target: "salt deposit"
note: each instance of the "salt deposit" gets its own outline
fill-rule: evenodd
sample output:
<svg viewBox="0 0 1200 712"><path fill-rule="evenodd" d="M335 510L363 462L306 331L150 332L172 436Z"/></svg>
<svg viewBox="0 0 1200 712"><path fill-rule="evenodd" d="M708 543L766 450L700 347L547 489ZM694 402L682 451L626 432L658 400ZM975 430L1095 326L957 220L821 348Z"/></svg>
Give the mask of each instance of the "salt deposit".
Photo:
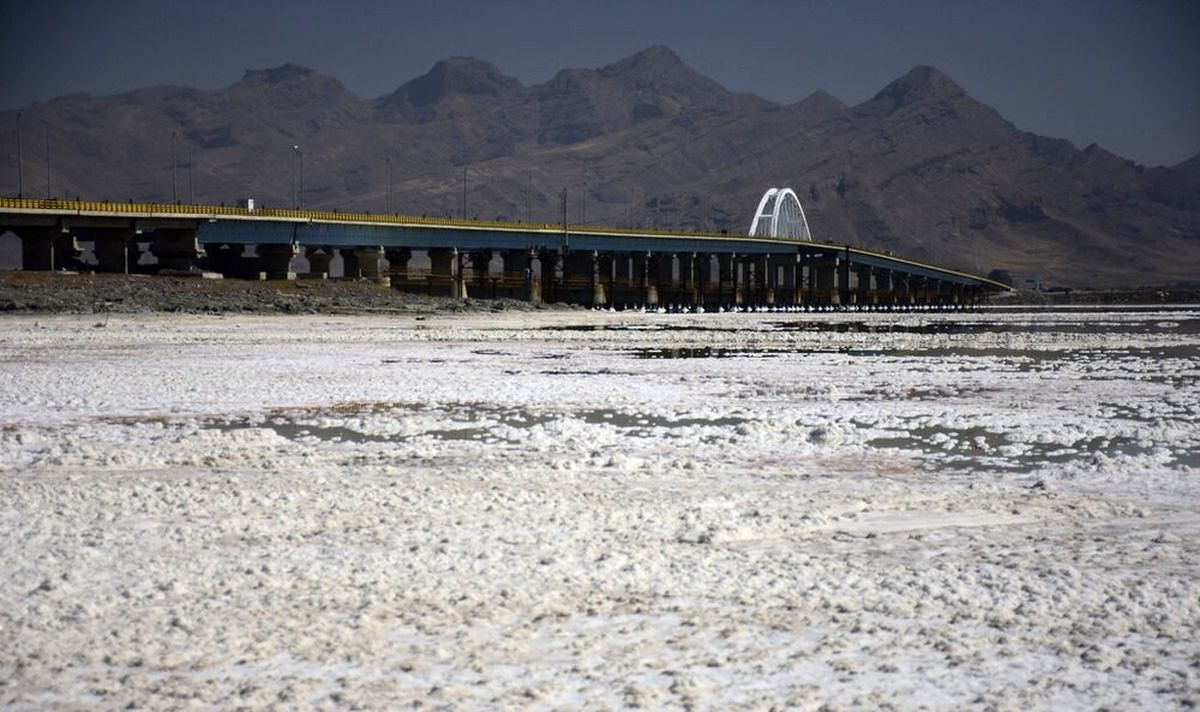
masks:
<svg viewBox="0 0 1200 712"><path fill-rule="evenodd" d="M160 707L465 707L936 708L1179 708L1200 702L1200 599L1196 595L1200 542L1200 312L1168 309L950 314L637 315L574 313L414 317L116 316L6 317L0 325L0 703L12 709Z"/></svg>

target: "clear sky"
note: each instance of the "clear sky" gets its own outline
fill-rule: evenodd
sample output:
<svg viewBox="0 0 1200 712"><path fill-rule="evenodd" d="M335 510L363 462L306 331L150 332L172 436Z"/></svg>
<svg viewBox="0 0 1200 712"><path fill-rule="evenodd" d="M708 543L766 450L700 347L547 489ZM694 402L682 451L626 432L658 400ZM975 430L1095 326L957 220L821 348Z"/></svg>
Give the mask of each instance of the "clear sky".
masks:
<svg viewBox="0 0 1200 712"><path fill-rule="evenodd" d="M295 62L334 76L364 98L383 95L450 54L480 57L528 84L544 81L563 67L598 67L654 44L668 45L692 67L734 90L748 91L778 102L792 102L822 88L853 105L918 64L931 64L953 77L974 97L994 107L1020 128L1070 140L1082 147L1093 142L1146 165L1173 164L1200 152L1200 0L1009 0L806 2L800 0L655 2L651 0L444 0L434 2L327 0L0 0L0 110L69 93L109 94L151 85L176 84L215 90L238 81L244 70Z"/></svg>

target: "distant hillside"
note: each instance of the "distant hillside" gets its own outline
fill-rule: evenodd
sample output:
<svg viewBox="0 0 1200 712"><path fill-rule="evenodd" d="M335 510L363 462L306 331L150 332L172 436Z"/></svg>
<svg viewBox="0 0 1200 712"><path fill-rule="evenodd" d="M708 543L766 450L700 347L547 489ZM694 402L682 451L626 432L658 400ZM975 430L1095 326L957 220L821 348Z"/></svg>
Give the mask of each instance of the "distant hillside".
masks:
<svg viewBox="0 0 1200 712"><path fill-rule="evenodd" d="M180 201L228 204L244 196L275 206L292 204L293 181L302 182L305 207L385 211L390 160L393 211L417 214L461 214L465 168L468 214L478 217L558 221L564 189L571 221L745 231L758 198L767 187L789 185L800 194L817 238L868 245L977 271L1002 270L1056 284L1099 287L1196 282L1200 257L1200 181L1195 157L1172 169L1141 167L1093 145L1080 150L1068 142L1021 132L933 67L916 67L861 104L848 107L824 91L788 106L728 90L691 69L667 48L653 47L599 69L565 69L544 84L528 87L484 60L450 57L381 98L363 99L349 92L335 79L296 65L247 72L241 81L219 91L160 86L111 97L69 96L23 108L27 148L24 164L27 195L45 195L45 167L34 148L44 120L51 134L53 194L119 200L171 200L172 138L175 134L176 194ZM15 139L7 128L0 160L15 166ZM15 125L13 111L0 116L3 127ZM0 189L15 195L15 174Z"/></svg>

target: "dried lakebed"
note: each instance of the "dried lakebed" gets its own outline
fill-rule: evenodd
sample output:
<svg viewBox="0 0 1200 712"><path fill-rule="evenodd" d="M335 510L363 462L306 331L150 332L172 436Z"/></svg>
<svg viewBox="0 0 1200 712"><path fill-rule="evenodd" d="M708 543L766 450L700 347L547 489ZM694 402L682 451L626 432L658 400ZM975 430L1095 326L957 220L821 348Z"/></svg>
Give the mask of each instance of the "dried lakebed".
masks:
<svg viewBox="0 0 1200 712"><path fill-rule="evenodd" d="M1200 687L1200 556L1200 311L1165 309L884 315L635 315L575 313L401 317L33 316L0 318L0 705L15 709L216 706L340 707L711 708L821 707L1169 708L1195 705Z"/></svg>

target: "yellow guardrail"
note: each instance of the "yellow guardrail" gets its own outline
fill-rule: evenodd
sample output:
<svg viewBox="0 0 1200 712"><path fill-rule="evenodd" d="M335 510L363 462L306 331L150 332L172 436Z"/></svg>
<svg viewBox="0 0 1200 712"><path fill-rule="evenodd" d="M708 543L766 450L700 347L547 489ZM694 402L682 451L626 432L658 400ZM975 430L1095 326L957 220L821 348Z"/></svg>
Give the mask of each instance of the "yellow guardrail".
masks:
<svg viewBox="0 0 1200 712"><path fill-rule="evenodd" d="M115 213L134 216L159 217L166 215L201 219L218 216L333 222L393 224L516 230L558 231L563 229L562 223L535 223L394 214L287 209L263 207L250 208L220 205L86 201L54 199L30 199L0 198L0 209L62 211L86 213ZM749 238L745 235L716 232L615 227L611 226L567 224L567 229L571 234L604 233L635 235L692 236L726 238Z"/></svg>

